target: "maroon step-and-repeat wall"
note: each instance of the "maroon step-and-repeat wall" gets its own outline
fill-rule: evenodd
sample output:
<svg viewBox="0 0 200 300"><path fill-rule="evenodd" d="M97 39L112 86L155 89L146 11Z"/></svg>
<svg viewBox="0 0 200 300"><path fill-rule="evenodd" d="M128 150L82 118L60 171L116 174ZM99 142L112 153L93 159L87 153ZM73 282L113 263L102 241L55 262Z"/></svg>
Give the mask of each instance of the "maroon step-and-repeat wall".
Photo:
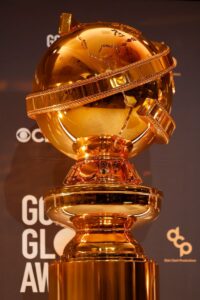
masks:
<svg viewBox="0 0 200 300"><path fill-rule="evenodd" d="M155 222L136 229L135 236L144 248L147 255L155 259L160 265L160 288L161 300L200 300L200 271L199 267L200 253L199 229L200 225L199 167L200 139L200 101L199 97L200 83L200 43L199 39L200 25L200 3L187 1L143 2L136 2L132 0L116 1L103 0L35 1L14 1L8 0L1 3L0 18L1 37L0 58L0 199L0 299L5 300L43 300L48 298L48 262L56 257L55 253L59 253L59 241L62 235L61 228L53 224L44 214L42 195L52 187L60 185L66 173L73 162L55 149L47 142L34 122L26 117L25 97L31 90L31 82L36 65L45 51L57 37L59 15L63 12L72 12L77 20L84 22L105 21L114 21L128 24L141 30L148 38L166 42L172 48L173 54L178 59L178 65L175 71L176 92L172 114L178 125L169 145L154 145L135 159L136 166L143 178L145 184L153 186L163 191L165 195L160 216Z"/></svg>

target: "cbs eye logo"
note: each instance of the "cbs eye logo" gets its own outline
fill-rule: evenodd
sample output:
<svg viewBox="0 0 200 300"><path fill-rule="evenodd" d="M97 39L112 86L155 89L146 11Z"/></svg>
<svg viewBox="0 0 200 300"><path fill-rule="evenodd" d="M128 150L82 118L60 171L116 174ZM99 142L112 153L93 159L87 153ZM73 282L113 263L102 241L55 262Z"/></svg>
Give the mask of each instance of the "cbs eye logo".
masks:
<svg viewBox="0 0 200 300"><path fill-rule="evenodd" d="M48 142L48 141L42 134L41 130L38 128L34 129L31 131L27 128L21 128L17 130L16 135L16 139L21 143L26 143L32 140L33 141L37 143Z"/></svg>
<svg viewBox="0 0 200 300"><path fill-rule="evenodd" d="M181 235L180 234L180 229L181 228L177 227L174 229L170 229L167 233L167 239L171 242L172 242L175 247L179 249L179 256L182 257L185 255L189 255L192 251L192 246L190 242L185 241L185 237Z"/></svg>

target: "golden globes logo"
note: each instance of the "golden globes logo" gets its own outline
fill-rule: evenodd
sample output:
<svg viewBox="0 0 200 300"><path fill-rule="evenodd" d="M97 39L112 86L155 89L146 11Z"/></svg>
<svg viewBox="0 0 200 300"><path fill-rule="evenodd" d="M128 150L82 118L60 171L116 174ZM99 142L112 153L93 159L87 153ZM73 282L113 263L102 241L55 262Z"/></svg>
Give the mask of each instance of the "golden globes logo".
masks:
<svg viewBox="0 0 200 300"><path fill-rule="evenodd" d="M62 256L64 249L66 246L72 239L75 235L75 230L74 230L71 228L62 228L62 229L58 231L54 238L53 244L54 246L55 251L58 256Z"/></svg>
<svg viewBox="0 0 200 300"><path fill-rule="evenodd" d="M166 258L165 257L164 262L195 262L198 260L194 259L183 258L183 256L190 255L192 252L193 248L191 243L187 241L183 235L181 235L179 226L175 228L173 228L167 231L166 238L167 236L168 241L172 243L174 247L178 249L179 251L179 258L172 258L168 259Z"/></svg>
<svg viewBox="0 0 200 300"><path fill-rule="evenodd" d="M26 227L22 234L22 254L26 261L24 270L21 282L20 293L25 293L29 291L36 293L43 293L48 291L48 274L49 260L54 260L56 257L56 255L61 256L65 247L75 235L75 231L70 228L64 228L59 230L55 235L53 243L53 246L56 253L51 253L47 251L47 243L46 228L54 223L45 216L44 207L44 202L42 196L38 199L33 195L25 195L22 200L22 220ZM38 229L38 224L40 225Z"/></svg>
<svg viewBox="0 0 200 300"><path fill-rule="evenodd" d="M44 205L42 197L38 199L33 195L26 195L22 200L22 221L27 227L22 233L22 254L26 261L21 283L20 293L24 293L31 290L34 293L43 293L47 291L48 287L48 260L55 259L55 254L47 252L46 243L46 227L52 224L51 220L46 218L44 211ZM37 229L34 226L38 224L41 224L41 228Z"/></svg>

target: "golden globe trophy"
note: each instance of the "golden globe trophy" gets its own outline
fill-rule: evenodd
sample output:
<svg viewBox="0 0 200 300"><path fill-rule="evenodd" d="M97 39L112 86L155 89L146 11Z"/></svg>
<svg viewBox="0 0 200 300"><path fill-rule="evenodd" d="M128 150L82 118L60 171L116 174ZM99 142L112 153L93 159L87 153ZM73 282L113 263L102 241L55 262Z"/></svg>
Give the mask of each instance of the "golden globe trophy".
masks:
<svg viewBox="0 0 200 300"><path fill-rule="evenodd" d="M27 109L29 117L35 119L44 134L57 149L77 161L67 175L62 186L51 191L44 197L46 213L57 224L74 228L77 234L65 247L62 257L50 264L50 275L49 300L157 300L159 296L157 290L157 267L154 261L147 259L142 248L133 237L131 231L134 225L155 219L159 213L162 194L156 189L141 185L141 179L128 158L135 156L152 143L167 143L176 125L170 115L174 84L172 71L176 64L175 60L171 57L169 47L162 43L148 41L138 30L122 24L101 22L85 24L75 22L71 14L63 13L61 17L59 32L60 37L47 51L36 71L33 92L27 96Z"/></svg>

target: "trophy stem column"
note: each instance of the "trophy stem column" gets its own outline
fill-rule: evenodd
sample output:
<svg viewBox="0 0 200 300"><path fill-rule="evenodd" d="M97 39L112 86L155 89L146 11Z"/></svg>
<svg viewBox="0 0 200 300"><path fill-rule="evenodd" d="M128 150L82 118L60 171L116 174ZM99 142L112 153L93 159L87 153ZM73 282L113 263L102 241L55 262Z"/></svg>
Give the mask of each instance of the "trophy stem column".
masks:
<svg viewBox="0 0 200 300"><path fill-rule="evenodd" d="M112 217L103 216L87 217L76 217L73 223L79 228L75 237L65 248L62 258L58 261L53 262L50 266L50 279L49 300L131 300L158 300L157 285L157 267L155 263L149 260L144 256L142 248L133 238L131 234L132 217L125 217L113 215ZM81 228L83 225L85 229Z"/></svg>

